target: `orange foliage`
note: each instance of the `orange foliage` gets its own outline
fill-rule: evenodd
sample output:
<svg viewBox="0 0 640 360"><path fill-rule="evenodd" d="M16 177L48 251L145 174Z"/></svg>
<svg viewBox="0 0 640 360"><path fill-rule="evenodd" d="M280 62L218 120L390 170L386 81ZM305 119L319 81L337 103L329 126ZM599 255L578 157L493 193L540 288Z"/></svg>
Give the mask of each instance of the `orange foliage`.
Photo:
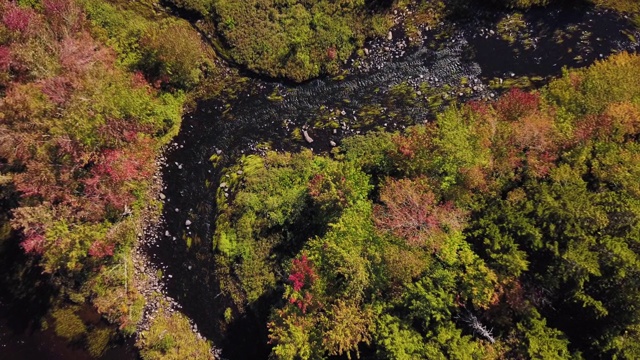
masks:
<svg viewBox="0 0 640 360"><path fill-rule="evenodd" d="M84 17L80 8L74 1L68 0L44 0L42 3L44 14L47 18L51 26L55 33L63 37L80 30Z"/></svg>
<svg viewBox="0 0 640 360"><path fill-rule="evenodd" d="M423 174L431 162L433 154L436 148L434 141L434 127L431 125L424 125L426 126L408 128L405 134L392 136L392 140L396 148L390 152L389 156L398 169L409 175L416 175Z"/></svg>
<svg viewBox="0 0 640 360"><path fill-rule="evenodd" d="M511 121L520 119L536 111L540 103L540 99L538 94L525 92L517 88L513 88L505 94L496 102L495 107L497 113L502 119Z"/></svg>
<svg viewBox="0 0 640 360"><path fill-rule="evenodd" d="M127 183L131 181L141 181L150 178L154 169L154 151L152 139L141 138L125 149L111 149L103 152L93 168L90 177L84 179L86 197L95 203L108 205L121 210L133 200L133 195L126 190Z"/></svg>
<svg viewBox="0 0 640 360"><path fill-rule="evenodd" d="M378 228L391 232L395 235L404 239L411 245L428 247L435 251L439 249L442 238L449 231L462 229L464 214L451 203L440 203L425 178L419 178L415 180L406 179L394 180L388 180L382 189L380 195L380 199L384 205L376 205L374 209L374 219Z"/></svg>
<svg viewBox="0 0 640 360"><path fill-rule="evenodd" d="M11 65L11 52L10 48L4 45L0 45L0 71L8 71Z"/></svg>
<svg viewBox="0 0 640 360"><path fill-rule="evenodd" d="M538 93L526 93L519 89L512 89L491 106L480 103L474 103L469 106L473 116L477 117L477 132L480 136L480 144L492 148L492 168L495 174L516 174L524 171L531 176L540 177L547 175L557 159L557 152L562 143L554 124L553 109L540 110L540 99Z"/></svg>
<svg viewBox="0 0 640 360"><path fill-rule="evenodd" d="M106 52L105 48L101 49L91 38L88 33L79 33L72 37L65 37L60 43L60 63L69 73L82 73L89 69L98 59L98 55L102 52Z"/></svg>

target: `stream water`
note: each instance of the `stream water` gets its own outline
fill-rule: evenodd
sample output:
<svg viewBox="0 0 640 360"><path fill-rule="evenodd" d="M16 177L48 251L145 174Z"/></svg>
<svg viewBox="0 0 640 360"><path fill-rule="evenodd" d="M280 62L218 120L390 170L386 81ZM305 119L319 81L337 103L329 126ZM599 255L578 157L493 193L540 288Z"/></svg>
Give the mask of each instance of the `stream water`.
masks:
<svg viewBox="0 0 640 360"><path fill-rule="evenodd" d="M219 154L225 163L231 162L241 154L260 151L260 145L266 143L274 150L292 150L307 146L318 152L330 150L332 141L338 144L342 138L378 126L392 131L434 117L427 106L415 106L403 109L412 121L392 124L385 113L375 123L357 130L353 126L361 104L381 102L389 89L398 84L406 83L416 87L425 82L436 88L464 81L475 89L459 95L461 100L495 97L496 93L487 86L493 78L544 77L559 75L563 66L582 67L621 50L635 51L638 45L632 35L637 33L627 21L612 13L560 8L554 10L531 11L523 15L528 27L512 45L495 32L495 20L500 14L488 15L485 19L457 25L448 30L449 36L434 41L439 30L424 32L425 43L417 48L398 47L403 35L395 31L393 43L381 40L366 45L372 54L369 60L360 61L359 69L339 82L321 78L295 87L250 79L245 91L235 100L226 104L218 100L200 102L194 112L184 117L181 132L166 153L167 165L163 171L166 198L163 217L164 221L157 243L147 250L154 264L163 270L169 295L180 303L184 311L195 323L199 332L222 348L224 357L231 359L266 358L270 350L267 345L266 319L258 317L274 298L260 299L253 309L226 327L223 322L223 312L230 303L221 293L215 277L212 243L215 221L215 193L220 181L220 174L209 162L210 155ZM338 129L315 127L313 120L321 109L337 110ZM314 143L290 139L294 127L307 129ZM275 93L282 97L277 101L269 100ZM219 329L227 327L227 332L223 335ZM189 245L182 239L192 238Z"/></svg>
<svg viewBox="0 0 640 360"><path fill-rule="evenodd" d="M457 90L444 94L461 100L491 98L498 94L488 86L490 80L540 76L544 78L559 75L563 66L574 67L586 66L615 52L623 50L635 51L639 44L632 38L639 35L627 21L612 13L558 8L525 13L526 30L517 32L515 43L509 43L496 33L496 21L502 13L488 13L480 20L454 25L450 28L424 31L424 45L415 48L401 46L403 35L394 30L393 41L379 40L367 43L371 55L355 64L354 71L342 80L318 79L296 86L251 79L236 99L226 103L220 100L202 101L193 113L185 115L180 133L165 153L167 166L162 170L166 196L162 224L155 243L145 249L156 268L163 269L163 277L168 293L194 322L199 332L223 349L223 357L231 359L266 359L270 350L267 345L266 320L255 315L266 311L249 311L227 326L223 326L223 312L230 303L221 293L215 277L212 242L215 220L215 193L220 181L220 172L208 161L211 155L218 154L227 165L242 154L258 152L265 142L274 150L294 150L301 147L311 147L317 152L327 151L344 137L376 127L391 131L431 119L434 115L428 106L411 106L402 110L410 121L393 123L391 116L385 113L372 124L356 128L358 112L362 105L381 102L391 87L404 83L417 87L424 82L433 88L466 83L467 91L458 95ZM84 359L89 354L66 344L49 331L38 331L32 320L46 312L46 304L38 304L34 297L31 301L4 299L0 304L0 359ZM336 129L314 127L314 119L323 106L340 114L334 119L340 126ZM130 343L106 352L104 359L134 359ZM313 143L291 139L295 127L307 129ZM254 307L264 310L272 299L262 299ZM270 95L278 95L279 101L269 100ZM185 237L193 238L188 246ZM224 335L219 329L227 327Z"/></svg>

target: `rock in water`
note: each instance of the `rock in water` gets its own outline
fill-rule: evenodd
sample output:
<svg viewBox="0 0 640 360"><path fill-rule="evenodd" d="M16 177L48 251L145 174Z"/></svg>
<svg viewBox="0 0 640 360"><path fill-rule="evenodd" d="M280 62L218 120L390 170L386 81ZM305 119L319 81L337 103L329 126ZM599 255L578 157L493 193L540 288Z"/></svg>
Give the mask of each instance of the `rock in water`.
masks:
<svg viewBox="0 0 640 360"><path fill-rule="evenodd" d="M306 130L303 130L302 132L305 139L308 143L313 143L314 140L311 138Z"/></svg>

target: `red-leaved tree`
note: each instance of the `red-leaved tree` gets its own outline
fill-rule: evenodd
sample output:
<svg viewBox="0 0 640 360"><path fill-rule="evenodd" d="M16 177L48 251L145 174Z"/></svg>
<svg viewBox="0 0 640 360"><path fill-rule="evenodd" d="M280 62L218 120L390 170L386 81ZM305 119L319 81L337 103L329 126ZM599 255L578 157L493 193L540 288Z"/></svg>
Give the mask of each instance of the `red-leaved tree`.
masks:
<svg viewBox="0 0 640 360"><path fill-rule="evenodd" d="M154 150L152 140L147 138L140 138L125 149L108 149L101 154L89 177L84 180L86 197L99 204L109 205L121 210L133 200L134 196L126 186L128 182L148 179L152 176L154 168Z"/></svg>
<svg viewBox="0 0 640 360"><path fill-rule="evenodd" d="M73 89L73 85L70 80L66 77L62 76L56 76L54 77L48 78L42 81L42 92L47 95L50 100L57 105L61 105L65 103L69 98Z"/></svg>
<svg viewBox="0 0 640 360"><path fill-rule="evenodd" d="M58 36L63 37L76 32L80 29L84 18L80 8L75 1L69 0L44 0L42 3L44 13L53 30Z"/></svg>
<svg viewBox="0 0 640 360"><path fill-rule="evenodd" d="M2 19L3 23L9 30L24 33L28 28L31 22L35 15L34 11L29 8L22 8L17 6L13 4L9 4L5 9Z"/></svg>
<svg viewBox="0 0 640 360"><path fill-rule="evenodd" d="M292 291L289 295L289 302L296 305L303 313L306 313L307 309L312 303L313 297L309 289L318 278L313 265L306 255L305 253L298 259L293 259L291 271L288 279L292 284Z"/></svg>
<svg viewBox="0 0 640 360"><path fill-rule="evenodd" d="M31 253L40 255L44 252L45 236L33 230L29 230L24 232L24 238L21 244L22 247L27 254Z"/></svg>
<svg viewBox="0 0 640 360"><path fill-rule="evenodd" d="M396 135L392 138L395 148L389 154L397 168L408 176L423 174L429 169L433 159L433 155L437 148L434 142L435 135L434 134L435 128L431 123L424 126L409 127L404 135Z"/></svg>
<svg viewBox="0 0 640 360"><path fill-rule="evenodd" d="M9 47L4 45L0 45L0 71L7 71L10 69L11 63L11 51Z"/></svg>
<svg viewBox="0 0 640 360"><path fill-rule="evenodd" d="M495 107L496 111L503 119L511 121L517 120L532 113L538 109L540 102L540 96L536 93L529 93L517 88L513 88L505 94L496 102Z"/></svg>
<svg viewBox="0 0 640 360"><path fill-rule="evenodd" d="M391 232L395 235L404 239L411 245L428 247L437 252L443 237L449 231L461 229L463 225L464 213L449 202L441 203L424 178L412 179L388 180L381 190L380 199L383 205L376 205L374 209L374 220L379 229Z"/></svg>
<svg viewBox="0 0 640 360"><path fill-rule="evenodd" d="M112 256L115 248L115 244L108 244L101 240L97 240L92 243L87 253L92 257L101 258L108 256Z"/></svg>

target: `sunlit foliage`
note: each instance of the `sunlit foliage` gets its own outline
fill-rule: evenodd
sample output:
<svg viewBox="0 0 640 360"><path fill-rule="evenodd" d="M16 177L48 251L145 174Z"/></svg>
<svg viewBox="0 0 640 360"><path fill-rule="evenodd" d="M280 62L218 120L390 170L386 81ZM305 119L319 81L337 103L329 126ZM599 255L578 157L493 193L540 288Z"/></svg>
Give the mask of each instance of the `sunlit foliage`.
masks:
<svg viewBox="0 0 640 360"><path fill-rule="evenodd" d="M244 169L244 178L233 183L234 200L219 198L223 214L218 220L217 250L221 262L235 270L243 282L237 287L239 303L252 306L254 289L271 292L283 287L283 299L272 310L268 328L275 358L324 358L332 355L357 356L364 350L381 358L413 359L418 358L571 358L586 355L637 357L638 311L640 265L637 241L640 228L640 149L638 145L640 89L637 79L627 74L640 66L640 58L623 53L587 69L568 72L539 92L512 90L494 102L475 102L443 111L432 124L416 126L396 134L373 134L349 139L332 159L307 152L246 158L228 173ZM264 272L280 274L257 288L246 279L265 278Z"/></svg>
<svg viewBox="0 0 640 360"><path fill-rule="evenodd" d="M12 214L11 226L22 239L22 248L37 259L42 271L51 275L59 291L74 302L82 304L90 300L107 320L118 324L125 333L133 333L142 315L144 300L133 285L134 273L131 251L140 228L140 216L152 200L149 190L156 167L155 156L160 146L178 131L184 98L182 90L196 85L204 69L198 34L186 32L185 22L175 22L159 28L153 27L139 34L171 31L182 34L190 43L186 45L174 41L171 50L151 39L141 49L139 39L130 37L137 25L128 23L117 11L111 11L109 20L97 17L100 6L109 7L107 3L66 0L44 0L30 5L7 1L0 1L0 167L3 189L9 182L19 201ZM55 310L53 315L56 332L73 342L83 338L91 353L99 357L112 336L111 330L86 327L71 306ZM129 26L117 33L101 25L114 24L118 19ZM142 61L142 55L154 54L153 66Z"/></svg>
<svg viewBox="0 0 640 360"><path fill-rule="evenodd" d="M365 4L364 0L317 1L230 0L213 0L212 8L218 31L230 48L230 53L233 59L253 70L273 76L290 78L299 82L326 72L336 72L341 61L347 59L355 49L363 44L364 38L369 32L367 23L371 20L364 16Z"/></svg>

